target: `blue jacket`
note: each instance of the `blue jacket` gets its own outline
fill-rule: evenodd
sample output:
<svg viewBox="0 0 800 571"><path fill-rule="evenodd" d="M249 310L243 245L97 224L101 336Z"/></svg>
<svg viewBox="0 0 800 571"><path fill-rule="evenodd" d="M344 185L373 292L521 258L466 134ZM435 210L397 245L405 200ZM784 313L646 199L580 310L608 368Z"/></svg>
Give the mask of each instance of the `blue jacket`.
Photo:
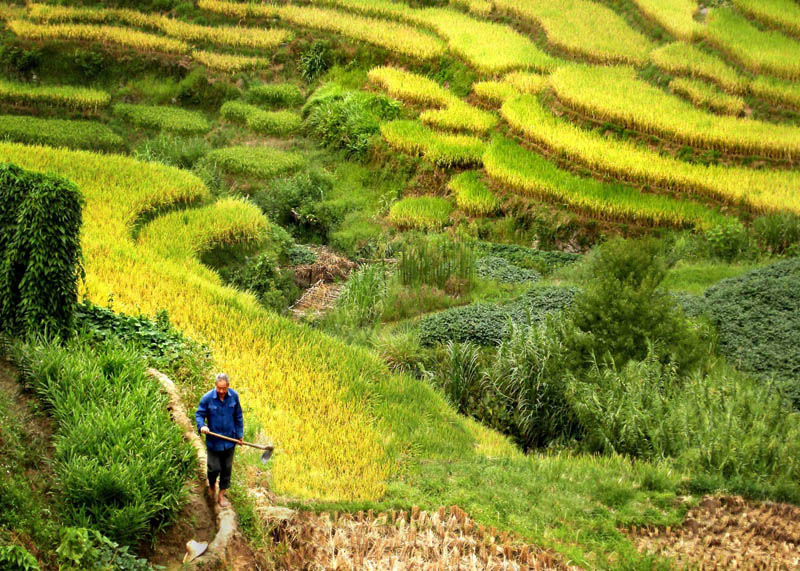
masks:
<svg viewBox="0 0 800 571"><path fill-rule="evenodd" d="M230 388L223 403L219 398L216 389L212 389L201 398L195 416L198 432L206 422L210 431L237 439L243 438L243 415L238 393ZM206 445L209 450L219 451L226 450L236 445L235 444L206 434Z"/></svg>

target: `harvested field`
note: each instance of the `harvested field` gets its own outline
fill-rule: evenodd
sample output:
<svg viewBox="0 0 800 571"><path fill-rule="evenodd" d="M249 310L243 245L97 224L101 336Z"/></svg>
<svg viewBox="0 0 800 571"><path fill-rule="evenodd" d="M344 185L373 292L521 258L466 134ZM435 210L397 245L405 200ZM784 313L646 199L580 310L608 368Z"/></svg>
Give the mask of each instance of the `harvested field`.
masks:
<svg viewBox="0 0 800 571"><path fill-rule="evenodd" d="M372 510L355 514L339 514L299 512L276 528L277 537L287 548L284 564L288 569L451 570L518 570L571 569L552 553L535 546L518 543L504 533L479 525L457 506L452 506L448 509L441 507L436 513L417 510L373 514Z"/></svg>
<svg viewBox="0 0 800 571"><path fill-rule="evenodd" d="M776 570L797 569L800 565L800 508L789 504L749 502L740 497L718 497L708 496L702 500L698 506L688 512L681 527L660 529L641 528L634 531L635 541L640 549L658 553L674 559L678 564L701 569Z"/></svg>

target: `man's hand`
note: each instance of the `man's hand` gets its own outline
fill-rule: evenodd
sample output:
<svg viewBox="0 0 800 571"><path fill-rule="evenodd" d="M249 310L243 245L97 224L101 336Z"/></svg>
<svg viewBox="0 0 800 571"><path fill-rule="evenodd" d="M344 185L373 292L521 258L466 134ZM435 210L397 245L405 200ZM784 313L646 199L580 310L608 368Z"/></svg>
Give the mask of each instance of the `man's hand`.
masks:
<svg viewBox="0 0 800 571"><path fill-rule="evenodd" d="M204 434L208 434L210 431L208 427L206 426L202 426L200 430L201 433Z"/></svg>
<svg viewBox="0 0 800 571"><path fill-rule="evenodd" d="M241 439L238 439L237 443L240 445L244 445L244 443L243 439L239 438Z"/></svg>

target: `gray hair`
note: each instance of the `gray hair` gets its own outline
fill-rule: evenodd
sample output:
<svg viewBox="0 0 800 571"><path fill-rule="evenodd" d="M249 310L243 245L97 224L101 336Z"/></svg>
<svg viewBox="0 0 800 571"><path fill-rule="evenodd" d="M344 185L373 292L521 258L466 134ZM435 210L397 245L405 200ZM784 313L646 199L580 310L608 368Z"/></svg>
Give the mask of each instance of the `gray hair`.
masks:
<svg viewBox="0 0 800 571"><path fill-rule="evenodd" d="M216 376L216 382L225 381L226 385L230 386L229 385L229 379L227 374L225 373L218 373Z"/></svg>

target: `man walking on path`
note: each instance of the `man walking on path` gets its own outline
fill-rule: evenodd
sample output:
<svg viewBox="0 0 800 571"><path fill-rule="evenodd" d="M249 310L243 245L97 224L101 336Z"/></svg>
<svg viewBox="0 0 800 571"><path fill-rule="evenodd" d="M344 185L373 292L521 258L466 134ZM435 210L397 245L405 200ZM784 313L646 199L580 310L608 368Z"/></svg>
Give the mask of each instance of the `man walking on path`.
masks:
<svg viewBox="0 0 800 571"><path fill-rule="evenodd" d="M207 469L209 492L213 501L216 490L217 479L219 476L219 504L224 507L229 503L225 496L225 492L230 486L234 452L236 444L207 434L212 432L238 440L242 445L243 431L243 415L238 393L229 387L229 379L225 373L219 373L216 377L216 386L201 398L195 416L198 431L206 436L207 458Z"/></svg>

